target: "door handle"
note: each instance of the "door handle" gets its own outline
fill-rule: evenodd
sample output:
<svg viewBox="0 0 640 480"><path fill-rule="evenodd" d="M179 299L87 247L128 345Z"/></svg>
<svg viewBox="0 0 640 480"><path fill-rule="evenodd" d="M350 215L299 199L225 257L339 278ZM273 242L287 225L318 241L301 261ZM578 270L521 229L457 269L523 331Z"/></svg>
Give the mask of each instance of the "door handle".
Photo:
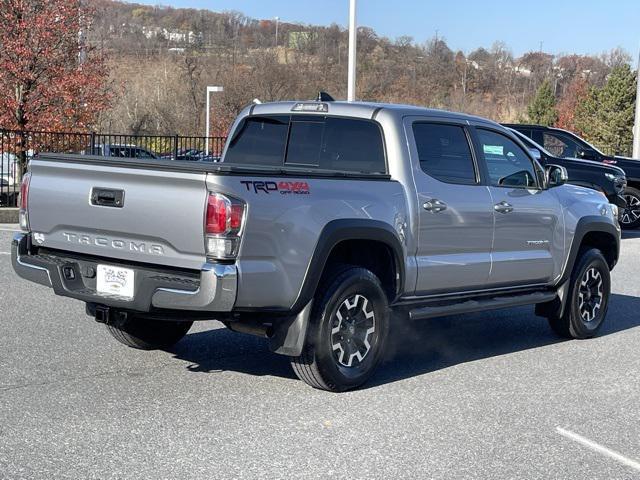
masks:
<svg viewBox="0 0 640 480"><path fill-rule="evenodd" d="M494 205L494 209L496 212L505 214L509 213L513 211L513 206L509 203L505 201L502 201L497 204Z"/></svg>
<svg viewBox="0 0 640 480"><path fill-rule="evenodd" d="M431 213L438 213L444 211L447 207L446 203L436 199L431 199L423 204L423 208L427 211Z"/></svg>

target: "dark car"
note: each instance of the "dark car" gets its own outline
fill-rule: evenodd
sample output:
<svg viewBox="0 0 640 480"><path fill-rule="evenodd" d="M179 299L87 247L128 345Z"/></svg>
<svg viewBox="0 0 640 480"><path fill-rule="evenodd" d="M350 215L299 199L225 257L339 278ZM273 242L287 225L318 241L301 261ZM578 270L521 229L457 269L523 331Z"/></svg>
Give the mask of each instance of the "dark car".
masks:
<svg viewBox="0 0 640 480"><path fill-rule="evenodd" d="M218 162L220 159L220 157L215 155L209 154L202 150L194 149L181 149L177 151L177 155L174 153L168 153L160 157L164 159L186 161L213 162Z"/></svg>
<svg viewBox="0 0 640 480"><path fill-rule="evenodd" d="M543 147L515 129L511 129L525 145L536 159L544 166L553 164L562 166L566 168L569 176L569 183L597 190L605 194L610 203L617 205L621 212L626 208L626 202L623 196L627 181L625 173L621 168L592 161L570 158L564 158L556 156Z"/></svg>
<svg viewBox="0 0 640 480"><path fill-rule="evenodd" d="M536 125L514 124L505 124L505 126L518 131L542 146L555 157L589 160L619 167L626 173L627 185L624 192L624 197L626 201L626 206L620 217L620 221L623 227L628 229L640 227L640 160L633 159L617 156L606 155L585 140L571 132L561 129Z"/></svg>

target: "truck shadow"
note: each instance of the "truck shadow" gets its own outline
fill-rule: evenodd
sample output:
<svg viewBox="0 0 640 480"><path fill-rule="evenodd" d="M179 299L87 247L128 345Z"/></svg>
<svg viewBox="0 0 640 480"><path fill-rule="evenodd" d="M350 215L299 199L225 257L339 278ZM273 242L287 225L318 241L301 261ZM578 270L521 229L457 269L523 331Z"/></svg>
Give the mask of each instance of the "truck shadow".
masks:
<svg viewBox="0 0 640 480"><path fill-rule="evenodd" d="M566 341L553 334L545 320L533 314L533 306L415 322L394 319L395 330L389 341L389 346L386 358L374 376L363 388L370 388L425 374L460 364L547 346ZM190 363L188 371L207 373L226 371L234 371L257 376L269 375L292 379L296 378L291 369L287 358L270 353L265 340L247 335L235 333L223 328L189 334L169 352L177 358ZM640 326L640 297L613 294L611 300L607 321L599 333L601 337Z"/></svg>

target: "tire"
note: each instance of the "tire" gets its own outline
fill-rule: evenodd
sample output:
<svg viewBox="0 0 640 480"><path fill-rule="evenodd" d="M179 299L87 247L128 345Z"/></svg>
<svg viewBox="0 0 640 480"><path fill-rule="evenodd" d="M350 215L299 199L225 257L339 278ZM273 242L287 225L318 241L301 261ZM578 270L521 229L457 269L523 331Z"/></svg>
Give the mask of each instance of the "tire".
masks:
<svg viewBox="0 0 640 480"><path fill-rule="evenodd" d="M551 328L560 336L565 338L580 339L590 338L596 335L603 323L608 309L611 283L609 267L601 252L595 248L582 250L571 276L566 305L562 316L552 316L548 318Z"/></svg>
<svg viewBox="0 0 640 480"><path fill-rule="evenodd" d="M381 360L389 331L389 315L388 300L379 280L372 272L363 268L347 266L342 266L333 270L320 285L315 296L305 345L300 356L291 358L291 365L298 378L315 388L335 392L345 391L356 388L368 380Z"/></svg>
<svg viewBox="0 0 640 480"><path fill-rule="evenodd" d="M623 229L634 229L640 227L640 190L632 187L627 187L624 193L624 197L627 202L627 206L620 214L620 224Z"/></svg>
<svg viewBox="0 0 640 480"><path fill-rule="evenodd" d="M164 349L172 346L184 337L192 326L193 322L185 321L174 321L154 320L137 317L129 317L126 321L106 325L108 331L119 342L129 347L144 350Z"/></svg>

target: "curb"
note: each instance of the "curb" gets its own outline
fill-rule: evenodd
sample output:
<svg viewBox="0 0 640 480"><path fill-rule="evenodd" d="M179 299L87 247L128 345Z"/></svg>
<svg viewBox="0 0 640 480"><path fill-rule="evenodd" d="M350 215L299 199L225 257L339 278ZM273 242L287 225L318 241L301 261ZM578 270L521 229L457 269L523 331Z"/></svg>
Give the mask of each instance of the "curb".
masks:
<svg viewBox="0 0 640 480"><path fill-rule="evenodd" d="M0 208L0 224L17 224L19 220L19 208Z"/></svg>

